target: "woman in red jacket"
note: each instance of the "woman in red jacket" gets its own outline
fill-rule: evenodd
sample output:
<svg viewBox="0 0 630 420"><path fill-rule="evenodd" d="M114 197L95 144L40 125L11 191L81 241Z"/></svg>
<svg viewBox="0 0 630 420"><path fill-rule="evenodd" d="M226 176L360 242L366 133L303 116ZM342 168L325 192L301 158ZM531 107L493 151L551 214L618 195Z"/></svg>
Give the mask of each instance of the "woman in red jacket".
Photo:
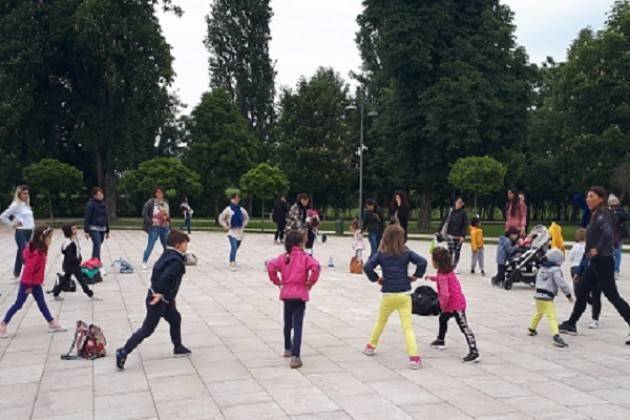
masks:
<svg viewBox="0 0 630 420"><path fill-rule="evenodd" d="M52 317L46 303L42 286L44 281L47 256L48 249L52 240L53 228L51 227L40 226L35 229L32 240L24 250L23 255L25 265L22 273L20 285L17 297L15 302L7 312L3 320L0 324L0 338L8 338L7 326L11 319L17 311L21 309L29 294L32 294L37 303L40 311L48 323L51 332L67 331Z"/></svg>

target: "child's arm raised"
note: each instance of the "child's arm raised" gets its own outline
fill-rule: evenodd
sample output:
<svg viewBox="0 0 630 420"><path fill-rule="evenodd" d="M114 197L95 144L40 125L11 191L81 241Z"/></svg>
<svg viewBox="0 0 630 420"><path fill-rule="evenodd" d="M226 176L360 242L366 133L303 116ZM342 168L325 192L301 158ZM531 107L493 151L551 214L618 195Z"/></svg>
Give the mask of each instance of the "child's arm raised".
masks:
<svg viewBox="0 0 630 420"><path fill-rule="evenodd" d="M269 279L274 285L279 286L282 284L278 274L281 270L280 269L281 260L284 256L279 257L271 260L267 262L267 270Z"/></svg>
<svg viewBox="0 0 630 420"><path fill-rule="evenodd" d="M379 278L378 274L375 271L376 266L380 263L379 259L380 254L378 252L368 259L364 266L364 271L368 278L372 282L377 282Z"/></svg>

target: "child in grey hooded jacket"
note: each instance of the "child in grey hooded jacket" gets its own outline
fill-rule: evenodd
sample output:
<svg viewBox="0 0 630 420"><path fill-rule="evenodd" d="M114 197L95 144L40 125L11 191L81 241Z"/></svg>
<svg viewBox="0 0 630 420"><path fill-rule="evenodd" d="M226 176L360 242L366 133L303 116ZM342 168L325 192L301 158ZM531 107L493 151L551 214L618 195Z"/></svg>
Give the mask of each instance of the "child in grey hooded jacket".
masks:
<svg viewBox="0 0 630 420"><path fill-rule="evenodd" d="M553 248L546 252L545 260L537 274L535 286L536 292L534 297L536 304L536 311L531 321L529 329L529 335L532 336L538 335L536 329L543 316L547 316L553 336L553 344L558 347L566 347L568 346L560 336L558 323L554 304L553 300L560 289L570 302L574 301L568 284L564 279L561 267L564 261L564 254L560 249Z"/></svg>

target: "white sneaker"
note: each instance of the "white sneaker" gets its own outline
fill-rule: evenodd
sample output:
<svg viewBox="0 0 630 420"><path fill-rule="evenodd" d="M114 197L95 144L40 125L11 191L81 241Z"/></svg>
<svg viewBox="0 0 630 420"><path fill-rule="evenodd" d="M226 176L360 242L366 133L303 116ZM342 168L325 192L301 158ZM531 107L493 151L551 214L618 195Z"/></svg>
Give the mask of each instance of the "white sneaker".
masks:
<svg viewBox="0 0 630 420"><path fill-rule="evenodd" d="M232 272L236 272L236 264L233 262L231 262L230 265L230 269Z"/></svg>
<svg viewBox="0 0 630 420"><path fill-rule="evenodd" d="M593 320L589 323L588 328L591 329L597 329L599 325L599 324L598 320Z"/></svg>
<svg viewBox="0 0 630 420"><path fill-rule="evenodd" d="M147 271L148 270L148 266L147 263L142 263L142 266L141 267L143 271Z"/></svg>
<svg viewBox="0 0 630 420"><path fill-rule="evenodd" d="M68 330L62 326L57 320L52 320L54 321L49 322L49 332L53 333L60 332L64 332Z"/></svg>
<svg viewBox="0 0 630 420"><path fill-rule="evenodd" d="M102 267L99 269L101 276L105 277L107 274L107 273L104 267Z"/></svg>
<svg viewBox="0 0 630 420"><path fill-rule="evenodd" d="M0 325L0 339L5 339L9 337L7 330L7 326L5 325Z"/></svg>

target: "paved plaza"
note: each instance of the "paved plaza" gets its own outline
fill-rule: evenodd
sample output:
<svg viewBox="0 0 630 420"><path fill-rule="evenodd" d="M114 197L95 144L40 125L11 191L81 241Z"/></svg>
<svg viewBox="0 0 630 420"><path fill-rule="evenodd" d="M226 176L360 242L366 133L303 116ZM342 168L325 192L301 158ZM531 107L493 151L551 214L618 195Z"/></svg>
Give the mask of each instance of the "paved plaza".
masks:
<svg viewBox="0 0 630 420"><path fill-rule="evenodd" d="M547 322L541 322L538 337L528 337L526 331L533 309L532 289L517 284L510 292L489 286L489 277L468 275L469 247L464 245L461 281L469 303L468 316L482 355L481 364L465 365L460 362L467 351L464 338L452 321L444 352L427 347L437 333L437 317L414 317L414 325L424 362L423 370L410 371L397 315L392 316L375 357L369 358L361 354L376 317L380 295L378 287L364 277L347 273L352 239L334 237L316 247L316 254L324 269L307 305L301 370L291 370L282 354L281 303L263 268L263 261L283 251L268 235L248 234L239 253L239 271L231 273L227 264L228 242L223 233L193 233L190 248L199 258L199 265L188 269L177 303L183 317L183 342L194 352L191 358L173 358L166 322L128 358L125 371L117 372L112 355L142 321L145 314L144 301L150 273L118 274L111 272L94 289L103 302L91 302L80 292L68 294L62 303L48 299L51 310L70 331L78 318L101 325L107 338L109 357L93 361L59 359L72 342L72 332L50 334L32 298L9 324L10 339L0 340L0 418L4 420L35 419L331 419L588 419L630 419L630 347L624 345L628 328L605 300L600 330L587 330L588 317L583 317L578 337L567 337L569 349L553 348ZM106 263L122 255L138 269L147 235L139 231L115 231L103 247ZM12 237L5 230L0 237L0 311L3 315L15 298L17 286L10 275L15 247ZM50 254L45 288L50 288L61 265L59 249L62 238L58 230ZM625 255L624 275L618 283L623 295L630 298L630 256ZM562 296L555 301L561 321L567 317L572 306ZM494 273L494 245L486 249L487 272ZM426 256L429 242L410 241L410 247ZM330 256L334 257L335 268L325 267ZM161 250L158 244L150 262L154 261ZM92 246L83 240L84 255Z"/></svg>

